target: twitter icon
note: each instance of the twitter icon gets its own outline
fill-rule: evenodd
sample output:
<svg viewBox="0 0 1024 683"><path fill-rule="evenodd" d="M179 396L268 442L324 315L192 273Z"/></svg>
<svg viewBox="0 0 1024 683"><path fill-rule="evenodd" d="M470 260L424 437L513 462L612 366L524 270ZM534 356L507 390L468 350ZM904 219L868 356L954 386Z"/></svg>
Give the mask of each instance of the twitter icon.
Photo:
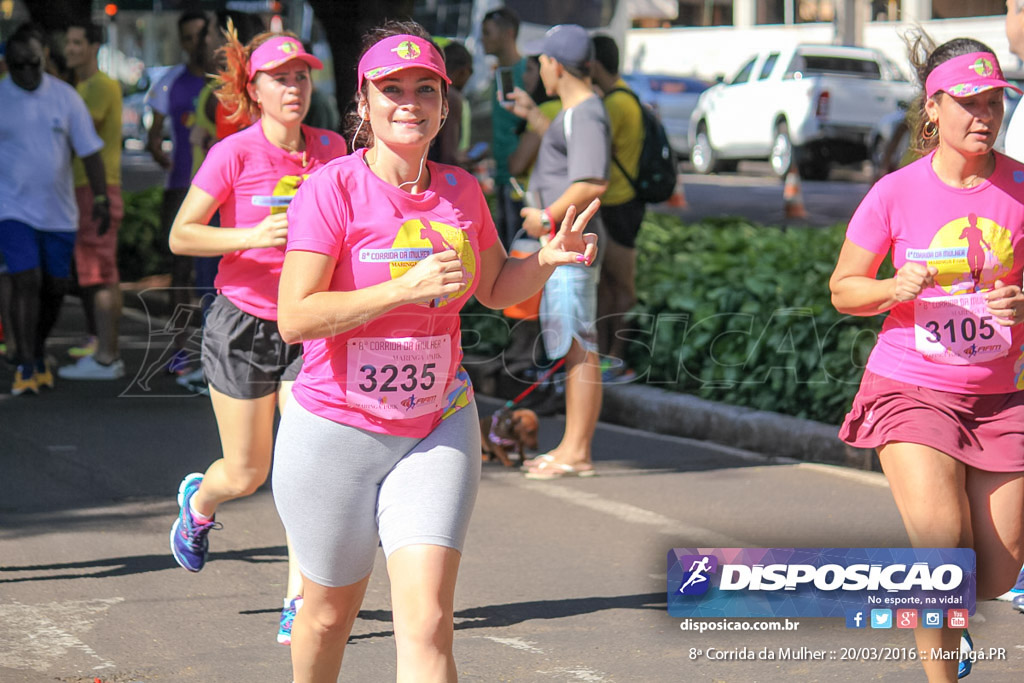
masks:
<svg viewBox="0 0 1024 683"><path fill-rule="evenodd" d="M871 627L877 629L892 629L892 611L889 609L871 609Z"/></svg>

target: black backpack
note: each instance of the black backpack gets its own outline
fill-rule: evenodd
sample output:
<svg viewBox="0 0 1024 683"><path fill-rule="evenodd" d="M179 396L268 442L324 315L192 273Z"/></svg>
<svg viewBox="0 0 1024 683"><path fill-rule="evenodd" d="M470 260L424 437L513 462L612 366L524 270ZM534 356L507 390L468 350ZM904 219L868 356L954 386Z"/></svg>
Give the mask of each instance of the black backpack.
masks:
<svg viewBox="0 0 1024 683"><path fill-rule="evenodd" d="M667 201L674 192L677 178L677 158L671 147L664 127L651 108L643 104L634 92L625 88L614 88L605 95L605 99L616 92L625 92L632 96L640 107L644 135L642 148L639 160L637 178L631 178L614 154L611 159L631 184L638 199L647 203L657 203Z"/></svg>

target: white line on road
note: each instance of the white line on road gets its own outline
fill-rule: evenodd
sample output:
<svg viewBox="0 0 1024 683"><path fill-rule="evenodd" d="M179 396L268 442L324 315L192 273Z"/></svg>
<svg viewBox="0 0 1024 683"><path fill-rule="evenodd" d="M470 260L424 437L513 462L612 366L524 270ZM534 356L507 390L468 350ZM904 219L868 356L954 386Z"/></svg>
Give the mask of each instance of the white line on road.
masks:
<svg viewBox="0 0 1024 683"><path fill-rule="evenodd" d="M514 479L516 486L582 507L607 514L624 522L655 527L664 533L676 536L699 539L700 543L694 542L701 547L755 547L747 542L724 535L709 529L685 523L630 504L606 499L597 494L557 485L532 483L524 479Z"/></svg>
<svg viewBox="0 0 1024 683"><path fill-rule="evenodd" d="M587 683L600 683L607 680L603 673L584 667L577 667L573 668L560 668L548 671L538 671L539 674L565 679L583 681Z"/></svg>
<svg viewBox="0 0 1024 683"><path fill-rule="evenodd" d="M0 666L15 669L30 669L44 674L56 663L71 664L71 658L76 651L86 656L92 670L114 668L115 664L105 659L80 639L79 635L91 630L94 624L93 616L104 613L114 605L123 602L124 597L106 599L78 600L31 605L16 602L0 605Z"/></svg>
<svg viewBox="0 0 1024 683"><path fill-rule="evenodd" d="M487 636L480 636L480 637L517 650L524 651L536 654L544 654L544 650L536 647L534 641L526 641L519 638L515 638Z"/></svg>

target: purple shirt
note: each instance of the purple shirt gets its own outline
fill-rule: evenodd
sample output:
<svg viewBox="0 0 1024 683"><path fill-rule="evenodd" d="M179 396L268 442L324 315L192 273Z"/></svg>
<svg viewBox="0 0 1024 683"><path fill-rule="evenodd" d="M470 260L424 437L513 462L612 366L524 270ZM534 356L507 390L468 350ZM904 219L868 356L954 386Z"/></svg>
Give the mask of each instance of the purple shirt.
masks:
<svg viewBox="0 0 1024 683"><path fill-rule="evenodd" d="M148 102L153 109L170 120L173 149L171 160L172 164L166 183L166 189L187 189L190 185L192 166L192 148L189 140L190 130L195 122L195 111L197 98L205 83L205 79L192 74L185 65L178 65L164 76L147 97Z"/></svg>

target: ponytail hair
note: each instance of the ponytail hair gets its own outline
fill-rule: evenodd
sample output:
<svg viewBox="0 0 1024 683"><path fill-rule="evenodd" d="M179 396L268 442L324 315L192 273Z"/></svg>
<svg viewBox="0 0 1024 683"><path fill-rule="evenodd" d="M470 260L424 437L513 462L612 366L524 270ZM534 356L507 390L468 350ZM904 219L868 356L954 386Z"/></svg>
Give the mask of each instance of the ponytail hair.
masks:
<svg viewBox="0 0 1024 683"><path fill-rule="evenodd" d="M216 74L217 85L215 89L216 96L230 114L226 118L229 123L247 125L261 116L261 108L248 92L250 58L253 52L265 42L273 38L283 35L298 39L294 33L287 31L281 33L265 32L258 34L247 44L243 45L239 39L233 22L229 18L227 28L224 32L227 42L218 49L218 55L223 57L225 68Z"/></svg>

